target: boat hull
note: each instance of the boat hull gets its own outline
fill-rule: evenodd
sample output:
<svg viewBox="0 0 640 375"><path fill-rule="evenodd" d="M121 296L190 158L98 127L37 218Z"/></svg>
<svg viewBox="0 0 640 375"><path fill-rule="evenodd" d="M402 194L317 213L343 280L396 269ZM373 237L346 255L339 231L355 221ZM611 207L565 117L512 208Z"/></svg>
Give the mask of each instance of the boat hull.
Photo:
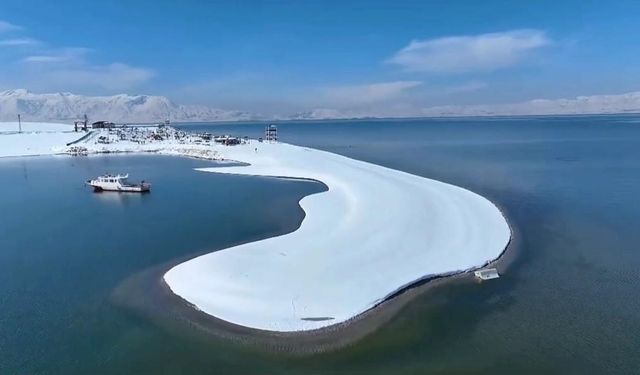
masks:
<svg viewBox="0 0 640 375"><path fill-rule="evenodd" d="M111 187L105 187L92 184L88 184L94 188L94 192L116 192L139 193L145 193L150 192L150 185L137 185L133 186Z"/></svg>

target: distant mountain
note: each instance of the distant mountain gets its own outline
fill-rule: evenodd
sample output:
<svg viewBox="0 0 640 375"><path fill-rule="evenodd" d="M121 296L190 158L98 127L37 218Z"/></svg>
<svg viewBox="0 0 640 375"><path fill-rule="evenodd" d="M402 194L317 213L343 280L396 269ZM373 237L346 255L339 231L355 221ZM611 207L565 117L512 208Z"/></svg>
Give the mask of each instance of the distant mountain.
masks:
<svg viewBox="0 0 640 375"><path fill-rule="evenodd" d="M419 115L426 117L433 116L498 116L505 115L509 116L516 115L570 115L593 114L636 113L640 113L640 92L632 92L623 94L609 95L580 96L569 99L537 99L518 103L487 105L454 105L424 108Z"/></svg>
<svg viewBox="0 0 640 375"><path fill-rule="evenodd" d="M226 110L194 105L179 105L162 96L134 95L123 94L111 96L84 96L67 93L36 94L22 89L0 92L0 121L15 121L19 113L25 121L60 121L69 122L82 118L86 113L90 121L106 120L121 123L147 123L160 122L169 119L176 122L273 120L307 120L423 117L488 116L555 115L626 113L640 113L640 92L612 95L581 96L569 99L537 99L518 103L483 105L451 105L410 109L402 111L385 111L383 107L373 110L352 110L321 108L296 113L292 115L269 118L258 117L247 112Z"/></svg>
<svg viewBox="0 0 640 375"><path fill-rule="evenodd" d="M104 120L122 123L138 123L161 122L168 118L172 121L231 121L256 119L252 115L246 112L216 109L204 106L175 104L167 98L162 96L132 95L123 94L111 96L86 96L64 93L36 94L23 89L0 92L0 121L15 121L19 113L25 121L71 121L82 118L86 114L90 121Z"/></svg>
<svg viewBox="0 0 640 375"><path fill-rule="evenodd" d="M531 115L569 115L592 114L635 113L640 113L640 91L615 95L602 95L584 96L568 99L538 99L517 103L485 105L450 105L411 109L401 113L395 112L385 112L384 109L354 111L322 108L298 113L293 115L290 119L307 120L338 119L367 118L398 117L445 117L468 116L508 116Z"/></svg>
<svg viewBox="0 0 640 375"><path fill-rule="evenodd" d="M292 120L313 120L336 119L358 119L372 117L362 113L354 113L350 111L339 110L335 109L318 108L309 111L305 111L296 113L288 117L287 119Z"/></svg>

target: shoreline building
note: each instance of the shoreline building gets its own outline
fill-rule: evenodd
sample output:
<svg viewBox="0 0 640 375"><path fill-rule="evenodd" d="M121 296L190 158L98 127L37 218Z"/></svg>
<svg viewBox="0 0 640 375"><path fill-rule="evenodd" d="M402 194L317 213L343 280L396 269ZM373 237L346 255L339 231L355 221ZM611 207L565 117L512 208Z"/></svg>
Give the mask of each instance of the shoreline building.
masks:
<svg viewBox="0 0 640 375"><path fill-rule="evenodd" d="M277 126L274 124L270 124L265 127L265 141L270 141L277 142L278 140Z"/></svg>
<svg viewBox="0 0 640 375"><path fill-rule="evenodd" d="M105 128L107 129L116 127L114 126L116 125L112 122L104 121L99 121L92 123L92 128L95 129L101 129Z"/></svg>

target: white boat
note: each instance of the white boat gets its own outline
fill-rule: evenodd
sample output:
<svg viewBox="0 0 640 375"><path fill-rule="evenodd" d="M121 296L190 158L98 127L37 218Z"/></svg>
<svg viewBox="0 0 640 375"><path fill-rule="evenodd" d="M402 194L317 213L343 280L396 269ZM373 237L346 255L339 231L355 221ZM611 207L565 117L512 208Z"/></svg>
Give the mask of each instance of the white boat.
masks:
<svg viewBox="0 0 640 375"><path fill-rule="evenodd" d="M94 188L95 192L107 191L126 192L137 192L141 193L150 191L151 185L143 181L139 183L132 183L128 182L128 174L122 175L111 175L107 174L87 181L86 183Z"/></svg>
<svg viewBox="0 0 640 375"><path fill-rule="evenodd" d="M499 278L499 274L495 268L486 268L488 269L483 269L475 271L474 274L478 279L483 280L487 280Z"/></svg>

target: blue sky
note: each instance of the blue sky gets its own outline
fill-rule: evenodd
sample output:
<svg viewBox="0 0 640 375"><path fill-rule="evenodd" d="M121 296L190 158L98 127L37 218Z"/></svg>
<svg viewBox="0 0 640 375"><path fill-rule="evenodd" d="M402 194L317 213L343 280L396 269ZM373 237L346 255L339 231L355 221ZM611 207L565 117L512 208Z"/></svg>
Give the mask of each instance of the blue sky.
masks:
<svg viewBox="0 0 640 375"><path fill-rule="evenodd" d="M2 0L0 10L0 89L25 88L37 92L67 91L92 95L121 93L165 95L177 102L273 114L323 108L346 110L383 110L391 114L409 113L417 108L449 104L485 104L514 102L536 98L552 98L635 91L640 90L639 1L314 1L269 2L211 1L84 1Z"/></svg>

